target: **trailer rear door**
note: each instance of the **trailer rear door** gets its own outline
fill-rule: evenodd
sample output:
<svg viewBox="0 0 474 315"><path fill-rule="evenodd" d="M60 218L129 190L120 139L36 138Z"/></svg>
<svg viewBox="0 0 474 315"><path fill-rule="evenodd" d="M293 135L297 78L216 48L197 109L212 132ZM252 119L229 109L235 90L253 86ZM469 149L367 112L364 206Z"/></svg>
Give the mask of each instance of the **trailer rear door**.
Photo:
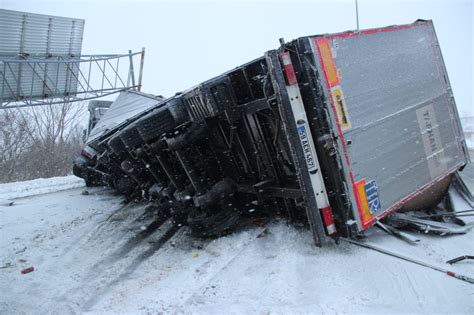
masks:
<svg viewBox="0 0 474 315"><path fill-rule="evenodd" d="M318 70L321 75L334 134L338 135L338 146L344 168L344 175L349 187L354 213L359 230L364 230L380 218L397 209L414 197L449 175L466 163L465 145L452 93L432 23L431 21L420 21L412 24L358 32L350 32L310 38Z"/></svg>

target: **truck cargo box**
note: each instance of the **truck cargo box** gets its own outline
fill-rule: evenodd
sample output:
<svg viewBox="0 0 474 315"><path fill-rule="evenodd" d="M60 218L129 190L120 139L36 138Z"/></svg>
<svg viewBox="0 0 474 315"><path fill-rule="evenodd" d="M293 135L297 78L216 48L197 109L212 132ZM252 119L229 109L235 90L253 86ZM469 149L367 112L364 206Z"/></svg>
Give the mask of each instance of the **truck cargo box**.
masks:
<svg viewBox="0 0 474 315"><path fill-rule="evenodd" d="M431 21L418 21L412 24L360 31L309 37L296 40L284 48L298 66L296 72L304 77L303 72L307 72L307 77L301 79L300 85L308 83L307 78L313 79L322 96L321 104L305 103L306 112L312 112L311 104L325 108L321 118L327 119L339 165L326 169L326 173L340 171L351 211L347 225L354 219L359 232L366 229L391 212L407 206L413 207L435 205L443 194L449 183L448 177L466 163L467 152L452 92L433 25ZM315 121L312 130L318 138L319 126ZM427 201L421 202L422 194L428 191ZM319 154L323 160L327 155L327 150ZM290 68L286 73L287 79L291 72ZM420 201L410 203L414 198Z"/></svg>

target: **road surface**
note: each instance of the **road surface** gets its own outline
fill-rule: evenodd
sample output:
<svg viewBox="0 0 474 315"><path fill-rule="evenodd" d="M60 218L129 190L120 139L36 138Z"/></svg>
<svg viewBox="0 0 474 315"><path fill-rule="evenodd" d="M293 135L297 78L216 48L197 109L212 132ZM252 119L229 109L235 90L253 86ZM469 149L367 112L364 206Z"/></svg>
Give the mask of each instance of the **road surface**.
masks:
<svg viewBox="0 0 474 315"><path fill-rule="evenodd" d="M43 195L29 196L16 184L16 190L6 184L0 186L0 248L0 314L29 313L50 313L63 314L89 312L96 313L220 313L225 312L248 313L357 313L407 312L414 313L474 313L474 285L449 277L442 273L348 244L335 245L321 249L313 247L310 232L304 228L288 226L283 220L275 220L264 227L251 226L228 236L213 240L202 240L194 238L187 229L162 219L143 203L124 204L123 199L106 188L88 189L88 196L81 193L86 189L76 182L69 186L59 180L55 190L54 181ZM375 229L368 236L371 243L474 277L474 261L465 261L451 267L443 262L459 255L474 254L473 233L446 237L417 234L421 241L416 245L411 245ZM21 269L33 266L35 271L21 275ZM459 198L457 207L464 206ZM32 187L28 182L23 187Z"/></svg>

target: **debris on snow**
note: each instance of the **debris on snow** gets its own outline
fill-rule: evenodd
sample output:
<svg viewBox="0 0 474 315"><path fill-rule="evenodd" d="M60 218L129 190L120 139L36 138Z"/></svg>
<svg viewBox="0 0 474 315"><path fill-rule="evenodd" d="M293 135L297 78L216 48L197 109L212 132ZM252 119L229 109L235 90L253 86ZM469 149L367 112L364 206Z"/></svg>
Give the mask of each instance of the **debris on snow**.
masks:
<svg viewBox="0 0 474 315"><path fill-rule="evenodd" d="M27 274L33 272L35 270L33 266L26 268L21 270L21 274Z"/></svg>

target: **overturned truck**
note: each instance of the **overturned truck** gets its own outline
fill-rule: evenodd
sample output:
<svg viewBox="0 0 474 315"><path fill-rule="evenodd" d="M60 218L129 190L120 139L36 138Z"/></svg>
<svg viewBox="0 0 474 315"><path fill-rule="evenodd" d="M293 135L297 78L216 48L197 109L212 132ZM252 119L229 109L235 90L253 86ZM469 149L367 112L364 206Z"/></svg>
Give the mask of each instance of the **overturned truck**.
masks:
<svg viewBox="0 0 474 315"><path fill-rule="evenodd" d="M128 196L149 198L178 221L187 223L194 232L204 236L218 235L229 231L254 213L278 213L287 215L289 219L308 222L318 246L340 236L353 237L362 233L380 219L397 210L422 208L435 205L445 193L453 173L461 169L469 159L452 93L432 22L419 20L412 24L353 32L302 37L287 43L282 40L280 48L266 52L264 56L167 99L132 91L123 92L91 133L82 153L74 165L75 173L91 184L106 183Z"/></svg>

